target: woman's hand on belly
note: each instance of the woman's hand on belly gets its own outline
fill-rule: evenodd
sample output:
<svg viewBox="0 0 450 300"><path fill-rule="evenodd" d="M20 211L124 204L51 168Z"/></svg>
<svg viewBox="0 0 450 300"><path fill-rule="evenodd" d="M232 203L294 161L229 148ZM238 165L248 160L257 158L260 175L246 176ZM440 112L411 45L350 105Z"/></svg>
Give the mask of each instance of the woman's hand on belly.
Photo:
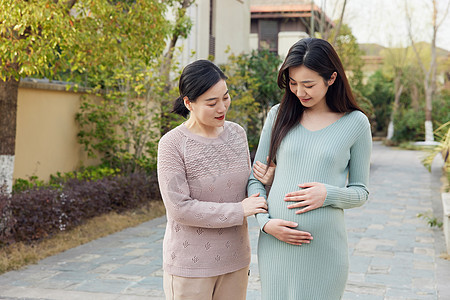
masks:
<svg viewBox="0 0 450 300"><path fill-rule="evenodd" d="M302 189L298 191L293 192L286 194L284 200L289 202L298 202L287 206L288 209L301 208L295 213L299 214L303 213L322 207L327 195L327 191L325 185L321 183L315 182L305 183L297 185Z"/></svg>
<svg viewBox="0 0 450 300"><path fill-rule="evenodd" d="M292 228L298 226L298 224L294 222L282 220L283 219L272 219L267 222L263 228L263 231L267 233L272 235L281 241L294 245L301 245L304 243L309 243L313 239L312 235L308 232L296 230Z"/></svg>

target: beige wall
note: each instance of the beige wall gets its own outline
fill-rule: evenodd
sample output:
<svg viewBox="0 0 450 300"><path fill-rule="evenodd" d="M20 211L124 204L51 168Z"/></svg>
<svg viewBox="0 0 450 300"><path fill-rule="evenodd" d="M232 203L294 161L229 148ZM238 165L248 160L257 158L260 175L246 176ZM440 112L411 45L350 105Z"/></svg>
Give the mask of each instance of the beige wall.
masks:
<svg viewBox="0 0 450 300"><path fill-rule="evenodd" d="M210 9L209 4L209 0L198 0L188 8L187 13L193 24L189 36L185 39L181 39L177 42L177 46L182 46L182 54L179 58L181 66L184 66L189 63L198 59L207 59L209 51L209 15Z"/></svg>
<svg viewBox="0 0 450 300"><path fill-rule="evenodd" d="M214 62L218 64L226 63L229 53L224 53L229 46L231 53L238 54L250 51L250 0L214 0L214 7L213 18L214 22L212 31L215 38L215 57ZM210 12L210 0L197 0L186 12L193 22L193 26L189 35L186 39L179 40L176 46L182 46L183 51L179 59L181 66L184 66L189 63L198 59L208 59L209 53L209 36L210 22L209 18Z"/></svg>
<svg viewBox="0 0 450 300"><path fill-rule="evenodd" d="M226 63L229 54L225 53L225 52L229 46L231 53L238 54L250 52L250 0L215 0L216 9L215 10L215 16L216 24L214 30L214 34L216 37L215 63L222 64Z"/></svg>
<svg viewBox="0 0 450 300"><path fill-rule="evenodd" d="M18 100L15 167L14 172L14 179L35 176L42 180L47 180L50 174L75 170L83 164L87 165L92 164L92 160L88 161L82 147L77 142L78 127L75 121L75 115L79 110L81 93L67 92L63 85L48 84L42 83L37 84L27 83L22 83L19 89Z"/></svg>
<svg viewBox="0 0 450 300"><path fill-rule="evenodd" d="M309 36L306 32L298 31L288 31L286 32L279 32L278 35L278 55L283 59L286 57L289 50L292 46L292 45L298 41L303 38L309 37Z"/></svg>

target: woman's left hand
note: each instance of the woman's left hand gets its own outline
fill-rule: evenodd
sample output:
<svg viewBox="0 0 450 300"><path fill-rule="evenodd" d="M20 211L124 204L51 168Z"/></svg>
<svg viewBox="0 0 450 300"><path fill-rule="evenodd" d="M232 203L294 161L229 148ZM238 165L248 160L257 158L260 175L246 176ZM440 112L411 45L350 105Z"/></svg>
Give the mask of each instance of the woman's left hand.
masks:
<svg viewBox="0 0 450 300"><path fill-rule="evenodd" d="M292 209L297 208L301 208L295 213L298 214L304 213L323 206L325 200L327 195L327 191L325 185L321 183L315 182L311 182L297 185L303 190L296 191L286 194L284 200L298 203L288 205L287 208Z"/></svg>

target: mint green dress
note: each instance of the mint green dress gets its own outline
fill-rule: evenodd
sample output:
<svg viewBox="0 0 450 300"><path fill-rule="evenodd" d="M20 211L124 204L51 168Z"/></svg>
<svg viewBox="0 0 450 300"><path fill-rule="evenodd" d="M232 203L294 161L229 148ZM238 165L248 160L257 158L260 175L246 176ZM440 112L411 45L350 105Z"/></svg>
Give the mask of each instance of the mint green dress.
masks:
<svg viewBox="0 0 450 300"><path fill-rule="evenodd" d="M310 232L313 237L312 243L299 246L291 245L281 241L261 230L258 241L258 261L263 300L340 300L345 290L349 266L347 236L344 220L344 209L361 206L367 200L370 160L372 144L370 125L366 116L361 111L354 111L346 114L336 122L320 130L310 131L299 124L292 129L283 140L277 153L277 164L274 180L268 198L268 213L255 216L261 229L271 219L282 219L299 223L298 230ZM283 201L285 194L299 189L298 184L307 182L320 182L326 185L327 193L326 199L322 207L302 214L295 214L297 209L288 209L286 206L293 203ZM261 134L255 160L265 162L268 155L272 127L279 105L275 105L270 111ZM266 193L264 186L251 174L248 185L248 195L259 193L265 197Z"/></svg>

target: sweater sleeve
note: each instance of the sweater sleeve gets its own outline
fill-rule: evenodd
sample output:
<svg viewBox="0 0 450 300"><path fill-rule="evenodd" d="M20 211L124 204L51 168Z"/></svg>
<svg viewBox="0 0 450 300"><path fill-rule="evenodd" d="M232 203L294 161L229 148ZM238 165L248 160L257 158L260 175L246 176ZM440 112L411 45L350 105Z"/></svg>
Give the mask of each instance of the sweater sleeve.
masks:
<svg viewBox="0 0 450 300"><path fill-rule="evenodd" d="M364 122L361 126L362 129L359 135L350 149L350 156L348 176L348 183L346 187L339 187L327 184L325 184L327 191L327 195L323 206L330 206L343 209L354 208L362 205L367 201L369 192L367 186L368 186L370 166L370 159L372 148L372 139L371 135L370 124L364 115Z"/></svg>
<svg viewBox="0 0 450 300"><path fill-rule="evenodd" d="M271 134L273 125L278 109L279 105L275 105L269 112L262 130L257 150L255 156L255 162L259 161L263 163L267 163L267 157L269 153ZM247 190L249 195L260 193L260 196L267 199L267 196L265 186L258 180L253 176L253 169L249 178ZM269 213L260 213L256 214L256 218L261 229L261 230L270 219Z"/></svg>
<svg viewBox="0 0 450 300"><path fill-rule="evenodd" d="M190 190L186 174L183 151L180 145L182 142L180 136L164 136L160 141L158 147L158 158L157 167L159 188L167 211L167 215L178 223L190 226L209 228L223 228L242 225L244 221L244 212L241 202L228 203L224 203L201 201L190 196Z"/></svg>

